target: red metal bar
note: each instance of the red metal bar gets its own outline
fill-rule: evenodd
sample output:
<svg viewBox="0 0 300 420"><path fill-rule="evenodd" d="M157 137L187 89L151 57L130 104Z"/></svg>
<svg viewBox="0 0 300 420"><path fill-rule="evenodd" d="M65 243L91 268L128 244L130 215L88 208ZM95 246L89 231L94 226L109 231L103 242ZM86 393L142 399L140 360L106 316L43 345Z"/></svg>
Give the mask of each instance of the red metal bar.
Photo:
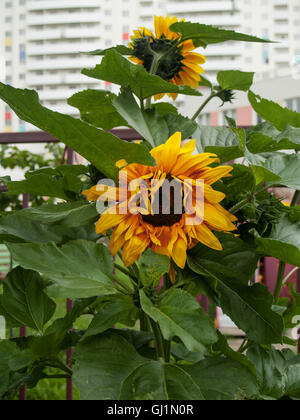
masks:
<svg viewBox="0 0 300 420"><path fill-rule="evenodd" d="M61 142L51 135L43 131L33 131L35 132L13 133L0 133L0 144L10 144L43 143L56 143ZM110 131L114 135L124 140L136 140L141 139L141 135L132 129L115 129Z"/></svg>

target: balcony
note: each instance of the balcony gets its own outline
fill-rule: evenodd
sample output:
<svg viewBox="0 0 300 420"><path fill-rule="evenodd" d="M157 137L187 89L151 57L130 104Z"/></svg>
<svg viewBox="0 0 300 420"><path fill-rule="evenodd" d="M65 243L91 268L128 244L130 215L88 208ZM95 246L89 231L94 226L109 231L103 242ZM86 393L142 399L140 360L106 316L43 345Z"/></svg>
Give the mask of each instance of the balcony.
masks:
<svg viewBox="0 0 300 420"><path fill-rule="evenodd" d="M187 14L188 13L198 12L221 11L233 11L233 6L231 1L217 1L209 0L211 1L197 2L171 2L166 5L167 12L172 14L181 13Z"/></svg>
<svg viewBox="0 0 300 420"><path fill-rule="evenodd" d="M27 61L27 70L30 71L58 70L67 70L71 69L80 71L83 68L92 67L99 63L99 57L82 57L76 56L73 58L68 58L46 59L37 60L29 59Z"/></svg>
<svg viewBox="0 0 300 420"><path fill-rule="evenodd" d="M99 0L84 0L84 2L81 0L60 0L59 2L51 0L42 0L40 1L28 1L26 7L27 11L40 11L56 9L60 9L83 8L92 8L99 7Z"/></svg>
<svg viewBox="0 0 300 420"><path fill-rule="evenodd" d="M84 27L86 28L63 28L57 29L35 30L29 30L26 35L27 41L54 40L66 39L93 38L98 38L100 35L100 25L92 28Z"/></svg>
<svg viewBox="0 0 300 420"><path fill-rule="evenodd" d="M64 43L49 44L37 45L29 45L27 48L27 56L43 55L45 54L50 55L54 54L55 55L79 54L83 51L90 51L99 48L99 42L93 43L69 43Z"/></svg>
<svg viewBox="0 0 300 420"><path fill-rule="evenodd" d="M33 15L29 15L27 18L27 24L28 26L55 25L63 24L86 23L96 23L101 21L101 13L61 13L55 14Z"/></svg>

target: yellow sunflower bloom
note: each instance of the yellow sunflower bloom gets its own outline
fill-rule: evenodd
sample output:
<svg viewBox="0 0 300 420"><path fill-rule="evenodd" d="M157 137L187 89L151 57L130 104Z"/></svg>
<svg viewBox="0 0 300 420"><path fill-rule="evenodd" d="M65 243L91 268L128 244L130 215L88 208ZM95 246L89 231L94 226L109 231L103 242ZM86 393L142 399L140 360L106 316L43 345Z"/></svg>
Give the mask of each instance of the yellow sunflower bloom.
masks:
<svg viewBox="0 0 300 420"><path fill-rule="evenodd" d="M168 15L166 18L155 16L154 20L155 32L155 36L149 29L141 27L134 31L134 35L131 37L132 43L128 44L134 52L130 58L135 64L143 65L149 73L153 62L153 53L166 53L166 58L161 60L156 74L165 80L176 85L187 85L193 88L197 88L202 77L199 75L204 73L204 69L199 65L205 63L206 59L203 55L193 52L196 48L191 39L180 43L180 35L171 31L170 26L179 20L175 17L171 18ZM168 96L175 100L178 95L175 93L168 93ZM155 100L161 99L165 94L155 95Z"/></svg>
<svg viewBox="0 0 300 420"><path fill-rule="evenodd" d="M103 201L113 203L101 216L96 226L96 232L101 235L114 228L110 242L110 250L114 256L123 247L123 260L125 265L129 266L139 259L142 254L148 247L157 253L166 255L176 263L178 267L184 268L186 261L186 252L199 242L215 250L222 250L222 245L212 231L221 231L228 232L237 229L233 223L237 219L219 204L226 197L223 193L214 190L211 185L222 178L229 176L232 170L232 166L221 166L212 168L208 165L219 161L217 156L211 153L193 154L196 144L195 140L191 140L182 147L181 142L181 133L175 133L166 143L153 149L151 153L156 162L156 166L146 166L139 164L131 164L122 169L119 173L119 187L113 187L99 185L83 192L89 201ZM165 204L165 191L169 191L170 200ZM168 190L163 189L168 181L173 186ZM178 200L182 204L181 209L177 209ZM196 188L201 185L199 196Z"/></svg>

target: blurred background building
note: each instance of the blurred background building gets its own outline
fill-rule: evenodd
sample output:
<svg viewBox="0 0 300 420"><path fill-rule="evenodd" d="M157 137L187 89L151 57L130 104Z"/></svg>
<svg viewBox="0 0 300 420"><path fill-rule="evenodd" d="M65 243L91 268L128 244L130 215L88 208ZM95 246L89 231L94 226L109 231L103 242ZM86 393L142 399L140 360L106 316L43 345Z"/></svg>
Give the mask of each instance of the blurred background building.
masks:
<svg viewBox="0 0 300 420"><path fill-rule="evenodd" d="M153 14L177 16L191 21L203 23L255 35L279 42L274 44L230 43L210 45L203 53L208 57L205 66L206 76L214 82L218 70L238 69L257 72L256 79L263 91L263 84L273 80L272 87L280 86L280 93L275 99L297 111L300 94L300 0L105 0L0 0L0 80L16 87L36 89L44 105L57 111L76 115L76 110L66 104L66 99L77 91L89 88L114 89L110 84L91 79L80 74L82 67L91 67L98 63L101 58L80 54L80 52L109 47L116 44L128 44L133 28L140 26L153 27ZM0 103L0 132L22 131L33 128L18 119L5 104ZM182 112L188 115L194 101L181 96L179 102ZM212 121L211 113L205 113L200 121L208 123L222 123L222 115ZM292 84L293 98L286 95L282 85L288 81ZM237 112L234 105L225 108L225 112Z"/></svg>

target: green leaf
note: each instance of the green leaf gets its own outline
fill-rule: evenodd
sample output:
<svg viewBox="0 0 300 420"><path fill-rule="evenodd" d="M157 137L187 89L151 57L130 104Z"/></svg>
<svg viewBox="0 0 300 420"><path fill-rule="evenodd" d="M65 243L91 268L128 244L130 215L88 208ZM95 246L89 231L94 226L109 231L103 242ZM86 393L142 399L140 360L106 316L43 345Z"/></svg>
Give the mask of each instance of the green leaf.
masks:
<svg viewBox="0 0 300 420"><path fill-rule="evenodd" d="M300 155L295 154L293 155L278 155L270 158L266 160L265 167L268 171L273 173L281 178L280 182L276 182L282 185L293 189L300 190Z"/></svg>
<svg viewBox="0 0 300 420"><path fill-rule="evenodd" d="M56 283L48 288L48 293L55 297L66 297L75 299L80 298L86 298L101 295L108 295L116 293L111 277L113 270L113 261L108 249L101 244L97 244L87 241L79 240L77 241L71 241L59 248L54 243L44 244L7 244L15 262L19 263L22 267L35 270L49 277Z"/></svg>
<svg viewBox="0 0 300 420"><path fill-rule="evenodd" d="M236 135L232 131L231 129L224 127L219 127L199 126L193 136L196 140L199 153L208 152L217 154L221 161L221 163L225 163L243 156L243 152L241 151L239 142Z"/></svg>
<svg viewBox="0 0 300 420"><path fill-rule="evenodd" d="M75 354L74 381L80 392L81 400L204 400L201 390L189 374L180 366L160 363L140 356L129 342L118 334L112 331L101 335L91 337L78 344Z"/></svg>
<svg viewBox="0 0 300 420"><path fill-rule="evenodd" d="M188 259L189 267L194 271L208 278L209 283L217 284L217 291L220 295L221 305L223 310L235 323L239 328L246 332L247 336L253 341L261 344L282 343L282 338L284 326L282 317L272 311L273 298L266 287L256 283L252 288L248 284L254 274L257 264L258 258L252 245L230 235L221 235L221 240L223 247L223 252L211 250L201 245L192 250Z"/></svg>
<svg viewBox="0 0 300 420"><path fill-rule="evenodd" d="M56 305L44 292L45 286L39 274L35 272L22 269L20 266L8 274L4 281L4 291L2 296L0 296L0 314L4 315L10 328L21 327L25 325L41 333L44 326L52 317L56 309Z"/></svg>
<svg viewBox="0 0 300 420"><path fill-rule="evenodd" d="M107 91L89 89L75 94L70 98L68 100L68 104L79 109L81 115L81 119L97 127L109 130L113 128L127 125L126 121L119 115L112 103L115 95Z"/></svg>
<svg viewBox="0 0 300 420"><path fill-rule="evenodd" d="M257 186L265 182L268 183L275 185L273 184L280 184L281 178L277 175L262 166L252 165L250 165L252 169L255 178L256 186Z"/></svg>
<svg viewBox="0 0 300 420"><path fill-rule="evenodd" d="M255 131L253 130L247 132L247 147L250 152L255 154L260 153L272 152L282 150L300 150L300 129L288 126L281 132L269 123L266 122L259 125Z"/></svg>
<svg viewBox="0 0 300 420"><path fill-rule="evenodd" d="M217 339L215 329L213 324L195 299L188 293L178 289L173 289L155 306L142 289L140 296L142 308L146 314L156 322L158 322L164 337L167 340L171 340L175 337L180 338L188 350L196 352L204 350L206 346L212 345Z"/></svg>
<svg viewBox="0 0 300 420"><path fill-rule="evenodd" d="M187 86L178 86L165 81L158 76L152 75L146 72L144 68L141 66L133 64L116 51L110 49L105 55L101 63L93 69L85 69L81 72L90 77L110 82L122 86L128 85L134 94L141 99L145 99L159 93L175 93L196 96L202 96L201 93Z"/></svg>
<svg viewBox="0 0 300 420"><path fill-rule="evenodd" d="M5 238L9 242L20 242L46 243L52 241L59 244L69 239L96 239L93 222L99 217L95 205L86 205L82 203L73 203L71 204L63 203L56 205L45 205L38 208L30 208L0 217L0 238Z"/></svg>
<svg viewBox="0 0 300 420"><path fill-rule="evenodd" d="M170 269L170 261L168 257L163 255L158 254L154 252L150 249L143 253L142 257L139 259L138 264L140 268L140 279L143 285L149 287L154 286L154 287L158 286L163 275L167 274Z"/></svg>
<svg viewBox="0 0 300 420"><path fill-rule="evenodd" d="M282 107L278 104L274 102L264 99L250 91L248 95L249 100L253 108L261 117L267 121L271 122L278 130L284 130L288 125L300 128L300 114L298 113Z"/></svg>
<svg viewBox="0 0 300 420"><path fill-rule="evenodd" d="M249 372L255 377L256 377L256 369L253 363L243 354L239 352L233 350L228 343L226 337L219 332L218 333L219 340L214 346L214 350L218 350L225 356L229 359L233 360L239 363L248 369Z"/></svg>
<svg viewBox="0 0 300 420"><path fill-rule="evenodd" d="M0 184L6 184L6 183L11 181L11 178L8 176L3 176L5 177L0 177Z"/></svg>
<svg viewBox="0 0 300 420"><path fill-rule="evenodd" d="M260 43L271 42L263 39L229 30L220 29L216 27L197 23L185 22L178 22L171 25L170 29L177 33L182 34L183 40L191 39L196 47L202 46L205 47L210 44L221 43L228 41L262 42Z"/></svg>
<svg viewBox="0 0 300 420"><path fill-rule="evenodd" d="M154 147L166 142L168 138L168 128L166 123L162 117L154 110L142 111L138 105L130 90L126 88L123 88L119 96L114 99L113 104L118 113L127 121L128 125L136 130L146 140Z"/></svg>
<svg viewBox="0 0 300 420"><path fill-rule="evenodd" d="M218 72L217 80L222 89L229 90L236 90L245 91L245 92L249 90L253 83L254 73L252 72L243 72L237 70L233 71L222 71Z"/></svg>
<svg viewBox="0 0 300 420"><path fill-rule="evenodd" d="M152 164L153 161L147 149L142 145L131 143L126 143L110 133L98 129L78 119L73 118L70 116L51 111L40 104L38 96L35 91L16 89L10 86L0 83L0 98L4 100L15 112L21 119L32 124L57 138L92 163L109 178L116 179L119 171L115 165L120 159L124 159L129 163Z"/></svg>
<svg viewBox="0 0 300 420"><path fill-rule="evenodd" d="M278 224L275 225L269 238L256 237L257 249L258 253L265 256L270 256L295 266L300 267L300 222L296 223L292 223L289 219L288 215L284 215Z"/></svg>
<svg viewBox="0 0 300 420"><path fill-rule="evenodd" d="M104 56L107 52L113 50L123 55L132 55L132 49L123 45L117 45L117 46L105 49L100 49L89 52L86 54L91 55Z"/></svg>
<svg viewBox="0 0 300 420"><path fill-rule="evenodd" d="M84 340L88 337L102 333L117 323L121 323L131 327L135 325L138 315L138 308L134 304L131 297L120 294L117 294L112 296L108 296L101 299L97 307L99 307L98 311L93 320L89 326L83 338Z"/></svg>
<svg viewBox="0 0 300 420"><path fill-rule="evenodd" d="M16 345L16 344L6 340L7 341L0 341L0 397L6 391L9 384L10 378L11 370L9 366L11 360L19 351Z"/></svg>
<svg viewBox="0 0 300 420"><path fill-rule="evenodd" d="M178 112L177 108L173 105L167 102L161 102L153 104L151 108L156 110L157 111L159 115L164 116L171 113L176 115Z"/></svg>
<svg viewBox="0 0 300 420"><path fill-rule="evenodd" d="M252 398L258 394L258 388L255 376L251 374L247 368L236 361L227 358L219 357L213 357L199 362L198 364L190 366L182 366L183 370L189 374L202 391L206 400L242 400Z"/></svg>
<svg viewBox="0 0 300 420"><path fill-rule="evenodd" d="M253 346L247 351L247 356L256 367L258 377L259 381L261 394L272 397L276 399L280 399L286 396L297 398L300 396L300 357L295 356L293 352L289 350L279 351L274 349L268 350L257 346Z"/></svg>
<svg viewBox="0 0 300 420"><path fill-rule="evenodd" d="M75 228L89 224L92 224L99 216L95 204L83 204L83 202L76 202L72 203L46 204L36 208L28 208L17 213L25 219L41 223L46 225L49 224L62 225L69 228ZM0 228L1 226L1 218L0 220Z"/></svg>
<svg viewBox="0 0 300 420"><path fill-rule="evenodd" d="M183 140L187 139L193 135L197 129L197 127L198 127L196 122L188 118L181 115L180 114L176 115L172 113L172 114L165 115L164 119L165 119L166 122L169 129L169 137L173 135L173 134L177 132L181 132L182 134L182 138Z"/></svg>
<svg viewBox="0 0 300 420"><path fill-rule="evenodd" d="M64 200L69 200L74 198L74 194L68 193L65 183L65 179L54 179L54 178L44 174L43 174L33 176L26 180L20 181L12 181L7 183L8 191L11 194L17 194L26 193L34 195L45 196L51 197L60 198Z"/></svg>

